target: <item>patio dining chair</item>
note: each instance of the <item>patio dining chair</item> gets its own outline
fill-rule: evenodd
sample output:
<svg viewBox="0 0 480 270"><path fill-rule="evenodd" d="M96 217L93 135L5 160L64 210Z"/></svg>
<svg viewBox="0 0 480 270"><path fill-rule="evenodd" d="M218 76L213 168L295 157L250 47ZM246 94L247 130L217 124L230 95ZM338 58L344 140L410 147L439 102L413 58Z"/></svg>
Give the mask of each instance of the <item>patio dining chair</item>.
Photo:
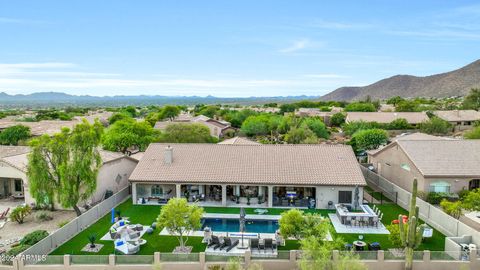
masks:
<svg viewBox="0 0 480 270"><path fill-rule="evenodd" d="M352 226L352 217L351 216L347 216L345 221L345 225L349 225Z"/></svg>
<svg viewBox="0 0 480 270"><path fill-rule="evenodd" d="M362 224L365 226L369 227L369 217L362 217Z"/></svg>
<svg viewBox="0 0 480 270"><path fill-rule="evenodd" d="M379 217L377 216L376 216L372 218L372 227L373 225L376 226L378 228Z"/></svg>

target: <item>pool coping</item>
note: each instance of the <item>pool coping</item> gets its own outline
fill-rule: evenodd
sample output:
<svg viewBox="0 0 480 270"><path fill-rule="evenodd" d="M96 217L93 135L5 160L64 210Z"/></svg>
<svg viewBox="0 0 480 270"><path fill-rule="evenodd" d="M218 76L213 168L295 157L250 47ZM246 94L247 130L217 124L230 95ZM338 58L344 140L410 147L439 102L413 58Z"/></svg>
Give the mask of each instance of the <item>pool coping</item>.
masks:
<svg viewBox="0 0 480 270"><path fill-rule="evenodd" d="M244 217L248 220L266 220L277 221L279 220L281 216L279 215L268 215L248 214ZM222 219L220 218L229 219L239 219L239 214L232 214L212 213L204 213L202 218L217 218Z"/></svg>

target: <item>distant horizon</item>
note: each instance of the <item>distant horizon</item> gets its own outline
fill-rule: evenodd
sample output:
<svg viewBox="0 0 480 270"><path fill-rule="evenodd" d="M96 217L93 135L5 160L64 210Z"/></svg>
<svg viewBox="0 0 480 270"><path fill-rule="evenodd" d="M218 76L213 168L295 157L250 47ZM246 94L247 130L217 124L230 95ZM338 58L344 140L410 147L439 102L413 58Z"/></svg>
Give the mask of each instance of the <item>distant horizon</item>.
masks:
<svg viewBox="0 0 480 270"><path fill-rule="evenodd" d="M304 1L300 4L293 1L271 0L259 1L247 0L239 2L215 0L205 2L191 1L159 1L149 0L138 2L107 0L74 2L57 0L37 1L19 0L2 3L0 11L0 33L8 42L0 42L0 91L13 95L53 91L76 95L104 96L125 95L198 96L233 97L322 96L342 86L365 86L382 79L401 74L424 76L451 71L476 60L471 54L480 46L480 3L472 0L446 1L405 1L399 2L346 0L334 2Z"/></svg>

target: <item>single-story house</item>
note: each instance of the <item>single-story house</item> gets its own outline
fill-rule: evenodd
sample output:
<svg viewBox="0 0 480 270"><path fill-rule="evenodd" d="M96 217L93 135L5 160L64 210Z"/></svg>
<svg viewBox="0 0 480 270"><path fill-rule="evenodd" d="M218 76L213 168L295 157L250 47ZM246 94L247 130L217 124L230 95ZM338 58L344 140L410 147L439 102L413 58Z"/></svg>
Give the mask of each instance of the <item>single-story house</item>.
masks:
<svg viewBox="0 0 480 270"><path fill-rule="evenodd" d="M199 123L204 125L208 127L210 131L211 136L218 138L222 137L229 131L236 132L229 122L221 120L213 119L203 115L195 116L195 117L188 114L182 114L172 120L164 121L160 121L156 123L154 127L155 129L164 130L166 129L168 125L178 123Z"/></svg>
<svg viewBox="0 0 480 270"><path fill-rule="evenodd" d="M473 110L451 110L449 111L434 111L433 114L442 119L452 124L456 131L461 131L469 129L473 127L474 122L480 121L480 112Z"/></svg>
<svg viewBox="0 0 480 270"><path fill-rule="evenodd" d="M393 121L399 119L405 119L410 124L414 126L429 120L428 115L424 112L348 112L346 118L346 123L359 121L370 122L375 122L385 124L391 123Z"/></svg>
<svg viewBox="0 0 480 270"><path fill-rule="evenodd" d="M328 124L331 116L336 113L334 113L330 111L322 111L318 108L300 108L294 111L295 116L304 117L319 117L323 122Z"/></svg>
<svg viewBox="0 0 480 270"><path fill-rule="evenodd" d="M29 147L21 146L0 146L0 198L11 197L17 199L23 199L28 204L34 204L35 202L29 192L26 170L27 170ZM102 200L107 190L112 191L114 194L129 185L128 178L138 162L136 159L126 156L121 153L100 150L100 154L103 162L97 177L97 187L96 191L86 203L91 204Z"/></svg>
<svg viewBox="0 0 480 270"><path fill-rule="evenodd" d="M378 173L393 183L411 192L412 183L414 178L418 178L418 187L419 191L428 192L437 192L456 193L462 190L470 190L480 187L480 140L461 140L439 137L423 134L413 134L398 138L388 145L377 151L368 151L368 162L372 164Z"/></svg>
<svg viewBox="0 0 480 270"><path fill-rule="evenodd" d="M227 206L252 205L256 207L306 207L327 208L339 203L353 203L357 193L360 204L363 198L363 188L366 183L351 147L344 145L329 145L325 144L307 145L263 145L241 144L168 144L152 143L148 148L129 179L132 185L132 199L134 204L155 204L164 203L173 197L185 197L190 201L196 201L205 206Z"/></svg>

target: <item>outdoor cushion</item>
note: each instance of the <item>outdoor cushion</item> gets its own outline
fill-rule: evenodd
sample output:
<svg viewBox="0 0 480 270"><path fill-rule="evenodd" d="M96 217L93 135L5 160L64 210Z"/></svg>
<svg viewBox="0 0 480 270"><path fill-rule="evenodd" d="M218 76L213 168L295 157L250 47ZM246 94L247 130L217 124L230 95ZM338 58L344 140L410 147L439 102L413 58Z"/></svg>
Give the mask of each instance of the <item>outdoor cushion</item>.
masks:
<svg viewBox="0 0 480 270"><path fill-rule="evenodd" d="M116 246L120 246L124 245L124 242L122 241L117 241L116 244Z"/></svg>

